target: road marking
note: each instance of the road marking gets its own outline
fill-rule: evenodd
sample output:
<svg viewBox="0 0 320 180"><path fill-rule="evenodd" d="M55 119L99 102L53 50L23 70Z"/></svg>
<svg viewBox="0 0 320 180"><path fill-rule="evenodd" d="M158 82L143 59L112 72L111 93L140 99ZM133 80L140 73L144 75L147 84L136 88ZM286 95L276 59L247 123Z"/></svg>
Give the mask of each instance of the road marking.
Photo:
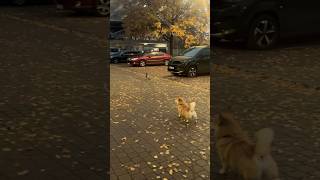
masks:
<svg viewBox="0 0 320 180"><path fill-rule="evenodd" d="M6 14L1 14L1 16L6 18L22 22L30 24L49 29L60 32L67 33L71 33L81 38L85 38L91 40L102 43L105 45L107 42L107 34L105 39L102 38L91 34L66 28L55 25L45 23L38 21L28 19L19 17L17 16ZM107 32L107 30L105 31Z"/></svg>

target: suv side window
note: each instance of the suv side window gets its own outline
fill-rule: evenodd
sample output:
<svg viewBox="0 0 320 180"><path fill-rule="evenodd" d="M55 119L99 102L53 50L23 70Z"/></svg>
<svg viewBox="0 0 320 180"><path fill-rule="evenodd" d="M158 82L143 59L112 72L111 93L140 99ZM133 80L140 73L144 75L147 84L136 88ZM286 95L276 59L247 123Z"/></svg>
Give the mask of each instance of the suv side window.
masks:
<svg viewBox="0 0 320 180"><path fill-rule="evenodd" d="M199 57L201 57L201 59L210 59L210 49L209 48L205 48L199 52Z"/></svg>

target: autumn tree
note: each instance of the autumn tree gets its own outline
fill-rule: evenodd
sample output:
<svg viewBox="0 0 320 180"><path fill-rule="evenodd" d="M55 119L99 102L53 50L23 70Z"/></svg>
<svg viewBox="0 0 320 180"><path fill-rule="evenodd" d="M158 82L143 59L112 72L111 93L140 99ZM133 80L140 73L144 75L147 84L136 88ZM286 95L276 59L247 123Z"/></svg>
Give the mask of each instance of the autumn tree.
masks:
<svg viewBox="0 0 320 180"><path fill-rule="evenodd" d="M170 43L170 54L173 54L173 41L174 37L181 39L184 43L184 47L188 47L205 43L208 43L209 19L210 15L208 10L209 6L209 0L135 0L123 2L126 10L126 17L123 19L124 27L127 36L133 39L162 39Z"/></svg>

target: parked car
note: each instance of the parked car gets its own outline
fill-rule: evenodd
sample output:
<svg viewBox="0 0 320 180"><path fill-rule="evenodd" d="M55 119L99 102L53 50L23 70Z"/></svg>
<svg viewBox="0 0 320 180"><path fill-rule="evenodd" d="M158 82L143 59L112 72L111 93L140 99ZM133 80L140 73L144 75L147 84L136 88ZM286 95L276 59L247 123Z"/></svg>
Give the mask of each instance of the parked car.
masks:
<svg viewBox="0 0 320 180"><path fill-rule="evenodd" d="M77 11L84 11L82 10L88 11L92 11L101 16L106 16L110 15L109 6L110 5L109 0L56 0L57 8L58 9L63 9Z"/></svg>
<svg viewBox="0 0 320 180"><path fill-rule="evenodd" d="M53 0L2 0L0 4L4 4L2 3L6 4L9 3L13 5L22 6L28 4L36 4L34 3L41 4L39 3L43 4L47 4L52 3L55 1Z"/></svg>
<svg viewBox="0 0 320 180"><path fill-rule="evenodd" d="M110 55L111 57L120 53L121 53L121 49L119 48L115 48L111 47L110 50Z"/></svg>
<svg viewBox="0 0 320 180"><path fill-rule="evenodd" d="M279 1L277 0L213 0L213 13L214 21L212 30L213 32L213 40L227 39L232 40L244 40L249 48L254 49L266 49L274 47L279 40L279 38L318 33L320 32L320 17L319 4L317 0L304 1L294 0Z"/></svg>
<svg viewBox="0 0 320 180"><path fill-rule="evenodd" d="M138 57L132 58L129 59L128 64L135 66L139 66L143 67L147 65L167 65L168 63L171 59L171 55L168 54L163 52L150 52L152 53L147 53L143 55Z"/></svg>
<svg viewBox="0 0 320 180"><path fill-rule="evenodd" d="M126 52L122 52L116 53L112 55L111 56L111 63L119 63L128 62L129 58L132 58L137 57L142 55L144 53L141 51L124 51Z"/></svg>
<svg viewBox="0 0 320 180"><path fill-rule="evenodd" d="M8 0L11 4L20 6L24 5L28 3L28 0Z"/></svg>
<svg viewBox="0 0 320 180"><path fill-rule="evenodd" d="M169 62L167 70L176 75L185 75L189 77L195 77L199 75L200 74L206 74L210 73L210 47L208 46L196 46L190 48L185 51L179 56L174 57L170 62Z"/></svg>

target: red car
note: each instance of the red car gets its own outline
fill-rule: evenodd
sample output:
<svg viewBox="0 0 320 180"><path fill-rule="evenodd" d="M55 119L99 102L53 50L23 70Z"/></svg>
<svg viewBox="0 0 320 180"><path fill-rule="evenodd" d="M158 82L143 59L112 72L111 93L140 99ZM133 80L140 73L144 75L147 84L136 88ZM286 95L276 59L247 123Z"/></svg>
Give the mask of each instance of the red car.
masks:
<svg viewBox="0 0 320 180"><path fill-rule="evenodd" d="M106 16L110 15L109 8L109 4L110 6L109 0L56 0L57 8L58 9L63 9L77 11L81 11L86 10L93 11L99 15L102 16Z"/></svg>
<svg viewBox="0 0 320 180"><path fill-rule="evenodd" d="M151 52L138 57L132 58L128 60L128 64L135 66L140 66L142 67L148 65L163 65L163 64L167 65L171 59L172 58L171 55L168 54L163 52Z"/></svg>

